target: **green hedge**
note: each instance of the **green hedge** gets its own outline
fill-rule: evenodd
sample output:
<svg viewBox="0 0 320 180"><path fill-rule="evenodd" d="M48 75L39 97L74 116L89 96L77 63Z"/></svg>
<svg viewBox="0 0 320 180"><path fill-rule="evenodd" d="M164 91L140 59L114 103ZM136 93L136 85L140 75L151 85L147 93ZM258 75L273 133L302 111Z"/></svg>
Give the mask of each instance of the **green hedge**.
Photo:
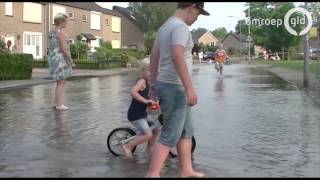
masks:
<svg viewBox="0 0 320 180"><path fill-rule="evenodd" d="M126 62L128 61L123 60L122 61L120 57L111 57L107 59L94 60L90 60L88 61L87 59L75 60L76 68L79 69L102 69L117 68L126 67ZM42 68L48 68L48 62L45 58L45 60L35 60L33 63L33 67Z"/></svg>
<svg viewBox="0 0 320 180"><path fill-rule="evenodd" d="M121 60L117 59L110 58L109 60L90 60L92 61L84 60L75 60L76 68L83 69L101 69L118 68L125 67L126 65L126 61Z"/></svg>
<svg viewBox="0 0 320 180"><path fill-rule="evenodd" d="M3 53L5 54L0 54L0 80L11 80L26 79L30 79L32 75L33 59L33 58L32 54L11 54Z"/></svg>

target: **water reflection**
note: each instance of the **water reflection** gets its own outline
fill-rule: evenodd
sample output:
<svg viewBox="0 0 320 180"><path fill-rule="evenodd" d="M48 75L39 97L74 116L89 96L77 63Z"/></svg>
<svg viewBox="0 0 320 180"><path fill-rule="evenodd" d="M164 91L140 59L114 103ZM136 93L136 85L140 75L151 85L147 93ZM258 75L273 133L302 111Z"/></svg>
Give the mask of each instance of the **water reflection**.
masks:
<svg viewBox="0 0 320 180"><path fill-rule="evenodd" d="M54 126L49 135L49 141L48 145L53 148L63 150L72 151L74 139L71 134L70 131L70 130L66 124L64 115L62 111L55 111L54 114Z"/></svg>
<svg viewBox="0 0 320 180"><path fill-rule="evenodd" d="M217 79L216 82L215 86L214 91L215 92L219 94L221 97L224 93L224 89L225 89L223 81L223 79Z"/></svg>

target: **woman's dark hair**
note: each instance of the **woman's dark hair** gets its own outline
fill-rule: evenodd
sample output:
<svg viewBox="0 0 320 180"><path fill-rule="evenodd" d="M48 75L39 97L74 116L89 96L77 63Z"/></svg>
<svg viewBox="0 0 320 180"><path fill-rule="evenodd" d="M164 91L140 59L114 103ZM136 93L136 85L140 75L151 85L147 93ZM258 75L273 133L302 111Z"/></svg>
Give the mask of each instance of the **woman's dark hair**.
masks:
<svg viewBox="0 0 320 180"><path fill-rule="evenodd" d="M187 2L178 2L177 7L179 9L184 9L193 5L193 3Z"/></svg>

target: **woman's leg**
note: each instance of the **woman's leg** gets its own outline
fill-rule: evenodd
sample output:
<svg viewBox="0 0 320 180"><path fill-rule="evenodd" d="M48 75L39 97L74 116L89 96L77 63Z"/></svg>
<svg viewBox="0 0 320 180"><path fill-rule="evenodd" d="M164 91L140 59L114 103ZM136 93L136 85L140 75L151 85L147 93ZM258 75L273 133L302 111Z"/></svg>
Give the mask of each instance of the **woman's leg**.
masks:
<svg viewBox="0 0 320 180"><path fill-rule="evenodd" d="M63 104L63 96L64 84L64 80L58 80L57 83L55 91L55 99L56 107L61 107Z"/></svg>

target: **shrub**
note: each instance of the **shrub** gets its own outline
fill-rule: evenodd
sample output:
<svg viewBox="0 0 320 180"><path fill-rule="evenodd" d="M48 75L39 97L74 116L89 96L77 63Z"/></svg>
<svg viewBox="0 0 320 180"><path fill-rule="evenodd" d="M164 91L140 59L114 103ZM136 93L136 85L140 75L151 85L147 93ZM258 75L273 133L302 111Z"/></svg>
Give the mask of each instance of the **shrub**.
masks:
<svg viewBox="0 0 320 180"><path fill-rule="evenodd" d="M238 54L237 53L237 49L233 47L229 47L227 50L227 54L230 56Z"/></svg>
<svg viewBox="0 0 320 180"><path fill-rule="evenodd" d="M26 79L30 79L32 75L33 60L33 56L30 54L13 54L3 53L1 54L0 55L0 80L11 80Z"/></svg>
<svg viewBox="0 0 320 180"><path fill-rule="evenodd" d="M70 49L71 57L74 59L80 59L87 58L87 54L88 46L80 41L78 41L74 44L72 44L70 45Z"/></svg>
<svg viewBox="0 0 320 180"><path fill-rule="evenodd" d="M7 52L6 45L5 41L4 41L0 39L0 53L6 53Z"/></svg>
<svg viewBox="0 0 320 180"><path fill-rule="evenodd" d="M151 31L149 32L147 32L145 38L144 44L146 48L146 54L150 54L154 43L156 37L156 33Z"/></svg>
<svg viewBox="0 0 320 180"><path fill-rule="evenodd" d="M146 53L144 50L132 49L112 49L112 46L110 42L106 42L100 41L100 47L96 48L96 51L95 56L96 60L110 60L114 58L112 57L120 57L120 61L121 60L124 62L139 60L143 59L144 58Z"/></svg>

